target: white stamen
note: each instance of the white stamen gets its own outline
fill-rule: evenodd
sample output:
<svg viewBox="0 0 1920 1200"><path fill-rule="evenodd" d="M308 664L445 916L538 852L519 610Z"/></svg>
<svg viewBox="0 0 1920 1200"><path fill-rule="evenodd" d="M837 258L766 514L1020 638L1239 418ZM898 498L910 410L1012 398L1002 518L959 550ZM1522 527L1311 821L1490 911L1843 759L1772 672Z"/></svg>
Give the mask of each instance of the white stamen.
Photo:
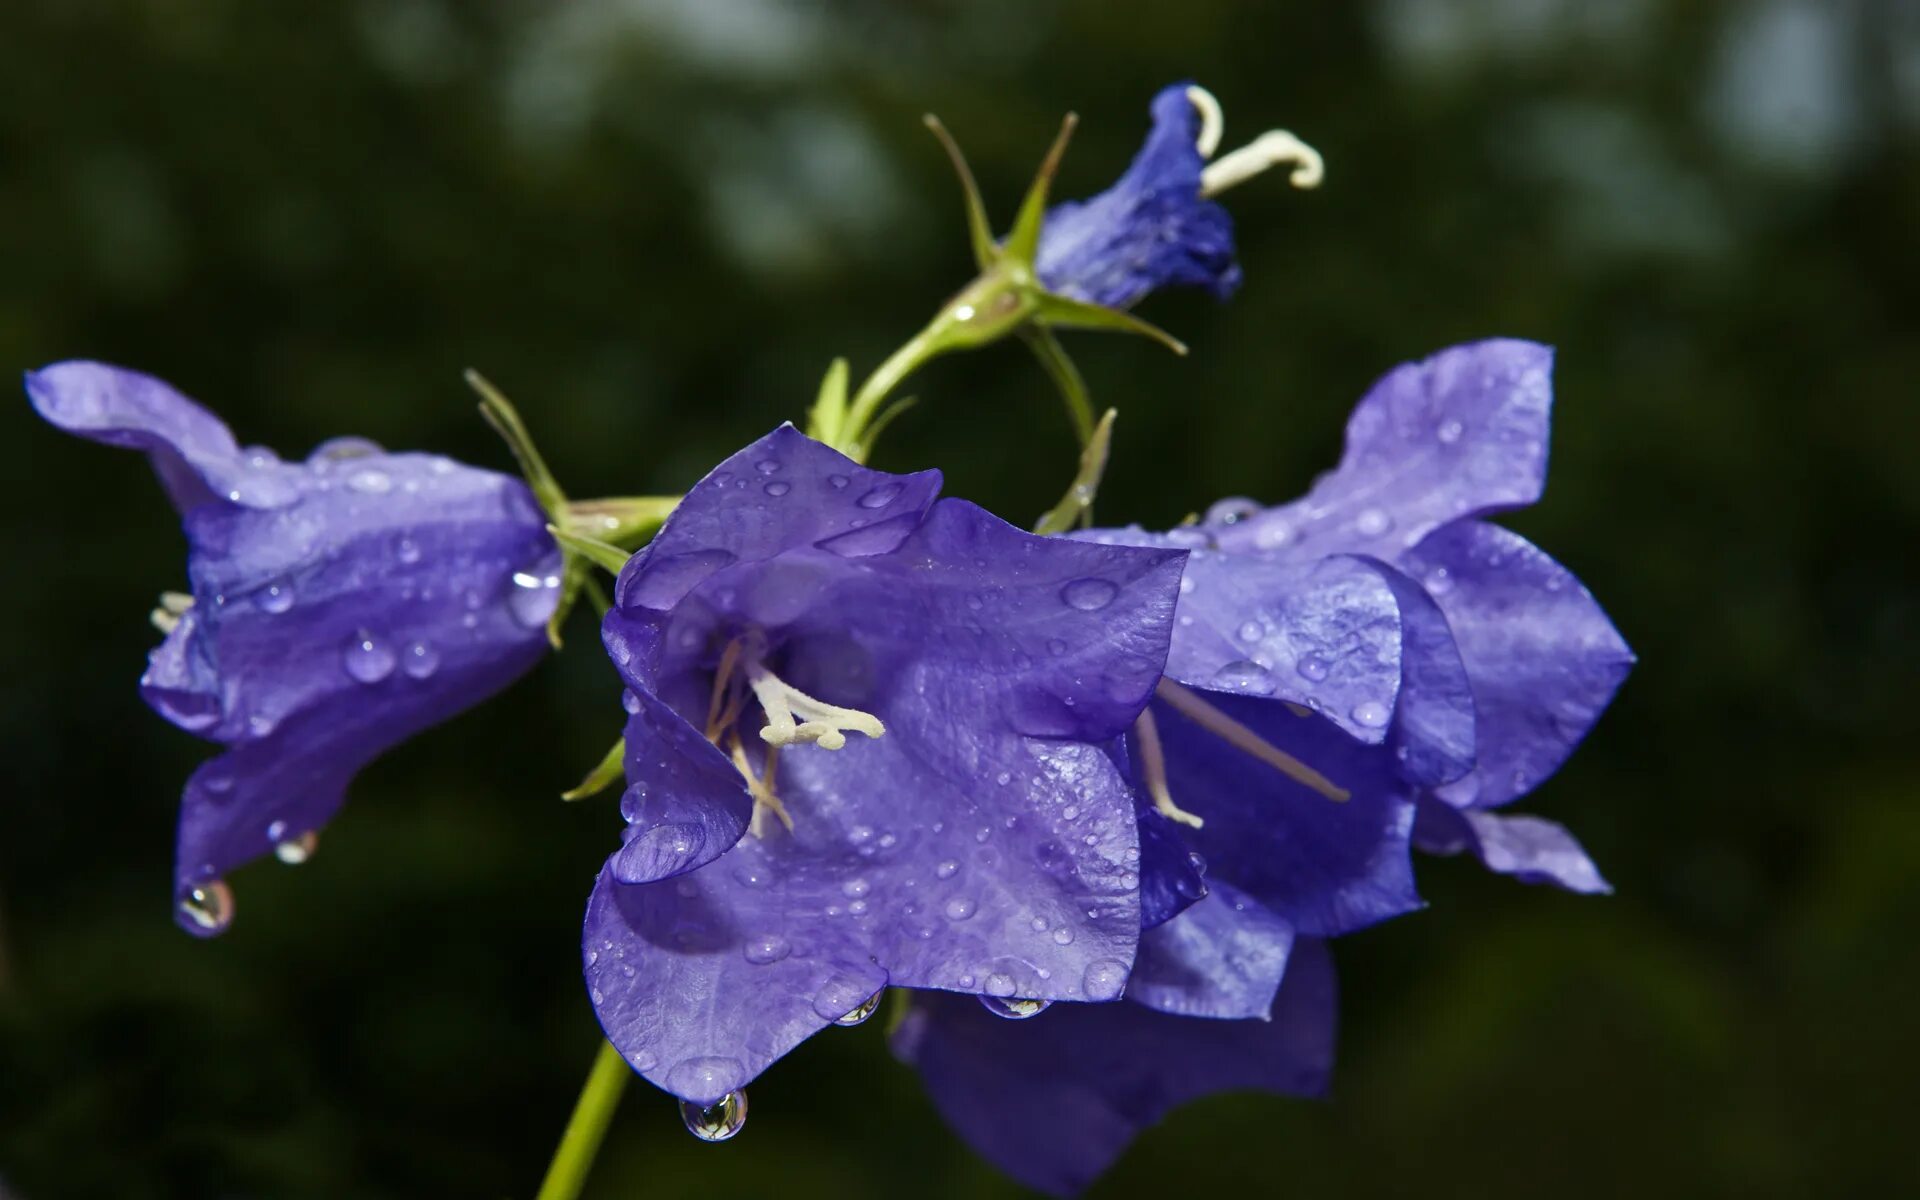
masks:
<svg viewBox="0 0 1920 1200"><path fill-rule="evenodd" d="M1288 180L1293 187L1305 190L1317 187L1324 177L1324 164L1319 152L1286 130L1270 130L1246 145L1209 164L1201 174L1201 195L1211 197L1259 175L1276 165L1294 164Z"/></svg>
<svg viewBox="0 0 1920 1200"><path fill-rule="evenodd" d="M1185 92L1187 97L1199 114L1202 124L1196 139L1196 149L1203 160L1211 159L1217 150L1222 137L1224 126L1223 109L1216 97L1208 90L1197 85L1190 85Z"/></svg>
<svg viewBox="0 0 1920 1200"><path fill-rule="evenodd" d="M149 613L149 621L162 633L170 635L177 628L180 619L194 604L193 598L190 594L169 591L160 593L158 606Z"/></svg>
<svg viewBox="0 0 1920 1200"><path fill-rule="evenodd" d="M1156 688L1156 694L1184 716L1234 747L1268 765L1297 782L1336 802L1346 802L1351 794L1296 758L1268 742L1253 731L1171 679L1163 678Z"/></svg>
<svg viewBox="0 0 1920 1200"><path fill-rule="evenodd" d="M859 732L870 738L878 738L885 733L885 725L871 714L830 704L810 696L789 685L756 661L746 667L749 685L764 710L768 723L760 732L761 738L774 747L809 742L828 750L840 750L846 743L845 730Z"/></svg>
<svg viewBox="0 0 1920 1200"><path fill-rule="evenodd" d="M1167 780L1164 755L1155 719L1150 709L1143 709L1135 724L1145 784L1157 811L1174 821L1197 829L1203 827L1204 819L1178 807L1171 795Z"/></svg>

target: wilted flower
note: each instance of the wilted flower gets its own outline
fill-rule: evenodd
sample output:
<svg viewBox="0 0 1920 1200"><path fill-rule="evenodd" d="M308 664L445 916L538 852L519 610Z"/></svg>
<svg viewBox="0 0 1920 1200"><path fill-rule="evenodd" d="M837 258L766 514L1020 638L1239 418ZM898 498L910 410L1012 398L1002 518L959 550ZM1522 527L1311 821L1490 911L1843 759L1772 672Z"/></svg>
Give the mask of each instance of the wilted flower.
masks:
<svg viewBox="0 0 1920 1200"><path fill-rule="evenodd" d="M304 860L358 770L391 746L499 691L540 659L558 584L555 547L529 491L518 480L427 454L391 454L359 438L326 442L304 462L284 462L267 449L240 447L221 420L156 378L92 362L66 362L28 374L25 387L38 413L61 429L104 443L145 451L181 518L188 539L189 594L166 593L152 619L166 634L141 681L147 702L175 725L228 747L194 772L183 793L175 872L178 923L199 936L219 933L232 918L232 898L222 875L270 851L289 863Z"/></svg>
<svg viewBox="0 0 1920 1200"><path fill-rule="evenodd" d="M968 992L1004 999L1114 999L1123 987L1141 930L1140 850L1131 789L1115 739L1130 727L1162 673L1184 553L1037 538L960 499L937 499L940 475L874 472L785 426L731 457L692 490L652 543L623 570L603 637L628 689L626 842L601 872L583 930L587 983L608 1038L647 1078L695 1105L716 1105L816 1029L865 1017L883 985Z"/></svg>

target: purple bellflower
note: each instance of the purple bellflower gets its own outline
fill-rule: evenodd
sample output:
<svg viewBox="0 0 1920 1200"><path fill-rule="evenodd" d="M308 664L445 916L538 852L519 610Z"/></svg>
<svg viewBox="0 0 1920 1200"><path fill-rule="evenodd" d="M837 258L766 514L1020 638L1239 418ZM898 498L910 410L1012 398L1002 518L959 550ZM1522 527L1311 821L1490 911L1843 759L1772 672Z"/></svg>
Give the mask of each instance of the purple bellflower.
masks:
<svg viewBox="0 0 1920 1200"><path fill-rule="evenodd" d="M1495 871L1583 892L1604 892L1608 886L1573 836L1553 821L1496 813L1551 776L1595 723L1634 663L1630 650L1580 580L1526 540L1481 518L1532 504L1544 490L1551 405L1551 349L1528 341L1491 340L1453 348L1390 372L1369 391L1350 418L1343 461L1298 501L1268 509L1232 499L1215 505L1201 529L1226 558L1304 564L1339 555L1361 555L1394 568L1397 589L1436 609L1465 673L1471 693L1471 750L1416 751L1405 775L1419 786L1416 840L1425 849L1446 853L1470 850ZM1301 670L1271 663L1277 694L1288 694ZM1395 733L1430 720L1404 708L1393 713Z"/></svg>
<svg viewBox="0 0 1920 1200"><path fill-rule="evenodd" d="M1046 214L1034 266L1039 280L1049 291L1106 307L1127 309L1162 286L1198 286L1225 300L1240 283L1241 273L1235 261L1232 219L1211 197L1277 163L1295 163L1294 182L1303 188L1317 185L1322 168L1317 154L1289 134L1273 130L1250 145L1209 163L1220 137L1221 108L1210 93L1188 82L1162 88L1150 105L1152 124L1144 144L1125 173L1107 190L1085 201L1060 203Z"/></svg>
<svg viewBox="0 0 1920 1200"><path fill-rule="evenodd" d="M878 473L785 426L734 455L693 488L652 542L622 570L603 639L628 689L626 843L608 859L591 898L582 937L587 985L607 1037L642 1075L697 1108L734 1105L741 1086L816 1030L866 1018L886 985L1016 999L1114 1000L1123 989L1141 931L1141 850L1120 736L1133 724L1163 671L1184 553L1035 537L960 499L938 499L939 473Z"/></svg>
<svg viewBox="0 0 1920 1200"><path fill-rule="evenodd" d="M264 448L241 448L220 419L154 377L78 360L27 374L26 391L39 414L68 433L146 453L185 527L191 594L166 594L152 616L165 635L140 683L145 700L170 722L227 748L194 772L183 793L175 866L176 920L190 932L206 937L226 929L234 908L225 873L270 851L286 862L304 861L356 772L386 749L499 691L537 662L548 645L543 628L557 598L558 555L542 513L521 481L429 454L391 454L362 439L335 439L301 462L285 462Z"/></svg>

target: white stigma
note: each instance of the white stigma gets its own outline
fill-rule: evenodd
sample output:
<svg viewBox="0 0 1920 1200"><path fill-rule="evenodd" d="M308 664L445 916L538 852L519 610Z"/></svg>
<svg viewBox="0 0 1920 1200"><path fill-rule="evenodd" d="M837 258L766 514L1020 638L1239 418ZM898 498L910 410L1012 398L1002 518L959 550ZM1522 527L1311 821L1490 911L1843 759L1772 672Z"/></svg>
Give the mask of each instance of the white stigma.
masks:
<svg viewBox="0 0 1920 1200"><path fill-rule="evenodd" d="M1196 148L1202 160L1210 160L1217 150L1223 134L1224 126L1223 109L1216 97L1208 90L1197 85L1190 85L1186 91L1186 96L1197 111L1201 121L1201 128L1196 138Z"/></svg>
<svg viewBox="0 0 1920 1200"><path fill-rule="evenodd" d="M1276 166L1291 164L1293 168L1289 176L1290 185L1303 190L1317 187L1324 177L1324 162L1318 151L1288 131L1275 129L1262 134L1250 143L1209 164L1201 174L1201 196L1211 197L1249 180Z"/></svg>
<svg viewBox="0 0 1920 1200"><path fill-rule="evenodd" d="M1351 794L1296 758L1275 746L1246 726L1202 699L1190 690L1168 678L1162 678L1155 690L1159 698L1204 729L1236 748L1332 801L1345 803Z"/></svg>
<svg viewBox="0 0 1920 1200"><path fill-rule="evenodd" d="M160 605L150 612L149 621L163 634L170 635L177 627L181 617L192 607L194 602L191 595L170 591L159 594Z"/></svg>
<svg viewBox="0 0 1920 1200"><path fill-rule="evenodd" d="M746 669L749 686L760 703L768 722L760 731L761 738L771 746L777 747L800 743L813 743L826 750L839 750L845 746L847 731L859 732L869 738L878 738L885 733L884 724L871 714L830 704L810 696L782 680L758 662L749 662Z"/></svg>

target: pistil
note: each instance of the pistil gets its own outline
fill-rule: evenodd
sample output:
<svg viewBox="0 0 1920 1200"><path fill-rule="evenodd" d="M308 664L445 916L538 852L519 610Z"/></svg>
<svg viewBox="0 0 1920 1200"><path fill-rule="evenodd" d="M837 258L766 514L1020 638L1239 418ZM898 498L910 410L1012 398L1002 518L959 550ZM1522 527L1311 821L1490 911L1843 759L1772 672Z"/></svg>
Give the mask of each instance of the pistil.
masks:
<svg viewBox="0 0 1920 1200"><path fill-rule="evenodd" d="M1302 191L1317 187L1324 177L1324 162L1319 152L1289 131L1276 129L1265 132L1251 142L1208 164L1201 174L1201 196L1210 198L1259 175L1274 167L1291 164L1289 183ZM1186 94L1201 118L1201 128L1196 138L1196 148L1203 160L1212 158L1220 142L1224 125L1223 110L1216 97L1197 85L1189 87Z"/></svg>
<svg viewBox="0 0 1920 1200"><path fill-rule="evenodd" d="M168 591L160 593L159 606L153 609L149 615L150 622L161 632L166 635L172 634L177 627L181 618L193 605L193 597L188 594Z"/></svg>

